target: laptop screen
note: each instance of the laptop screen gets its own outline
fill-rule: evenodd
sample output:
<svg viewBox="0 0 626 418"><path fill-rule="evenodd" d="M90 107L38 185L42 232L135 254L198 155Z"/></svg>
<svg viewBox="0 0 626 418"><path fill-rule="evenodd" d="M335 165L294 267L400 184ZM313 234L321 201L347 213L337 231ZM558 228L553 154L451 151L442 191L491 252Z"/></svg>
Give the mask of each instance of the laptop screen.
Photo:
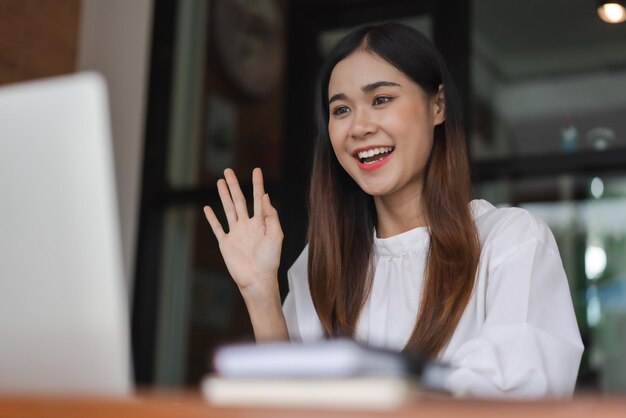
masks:
<svg viewBox="0 0 626 418"><path fill-rule="evenodd" d="M93 72L7 86L0 90L0 392L128 394L131 390L128 309L123 274L106 89L103 79Z"/></svg>

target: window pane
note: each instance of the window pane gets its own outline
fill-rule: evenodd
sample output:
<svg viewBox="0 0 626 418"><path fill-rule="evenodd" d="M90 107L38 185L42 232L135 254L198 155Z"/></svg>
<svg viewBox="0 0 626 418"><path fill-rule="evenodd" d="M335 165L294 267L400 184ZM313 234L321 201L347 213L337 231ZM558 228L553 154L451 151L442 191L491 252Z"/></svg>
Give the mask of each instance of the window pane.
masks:
<svg viewBox="0 0 626 418"><path fill-rule="evenodd" d="M611 25L599 20L593 3L586 0L557 0L537 2L521 2L513 0L477 0L473 3L472 48L472 112L471 151L475 160L503 157L551 153L567 153L618 148L626 146L626 81L626 25Z"/></svg>
<svg viewBox="0 0 626 418"><path fill-rule="evenodd" d="M189 188L213 185L227 167L231 167L242 176L241 182L250 183L249 175L254 167L262 167L267 182L277 182L281 174L281 156L284 120L283 102L284 92L284 71L286 35L285 30L285 3L277 0L265 0L253 2L240 0L220 1L189 0L179 3L174 68L170 136L167 156L168 160L167 177L168 183L175 188Z"/></svg>
<svg viewBox="0 0 626 418"><path fill-rule="evenodd" d="M224 343L237 341L247 337L252 338L252 331L245 305L235 284L230 277L222 259L217 242L200 207L172 208L165 211L164 234L161 267L157 347L156 384L160 386L179 386L188 385L197 386L201 378L209 372L211 355L215 347ZM209 202L226 228L219 202Z"/></svg>

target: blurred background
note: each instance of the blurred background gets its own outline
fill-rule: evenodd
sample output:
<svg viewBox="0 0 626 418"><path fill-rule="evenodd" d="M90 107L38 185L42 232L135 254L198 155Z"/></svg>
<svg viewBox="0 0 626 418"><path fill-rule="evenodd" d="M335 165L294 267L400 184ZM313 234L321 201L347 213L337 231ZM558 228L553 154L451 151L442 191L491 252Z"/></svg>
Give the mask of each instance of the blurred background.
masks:
<svg viewBox="0 0 626 418"><path fill-rule="evenodd" d="M313 108L316 75L323 59L338 38L354 27L372 22L399 21L415 27L432 39L445 58L462 96L476 198L485 198L495 204L522 206L544 218L556 235L586 348L579 374L578 390L626 391L626 87L626 23L607 23L600 18L596 0L395 0L0 0L0 85L86 70L101 71L109 84L124 256L132 314L134 375L138 384L165 387L195 386L210 368L209 358L216 345L253 338L246 308L222 261L217 244L201 212L204 204L220 207L215 183L225 167L234 167L247 194L251 192L251 170L262 166L268 191L280 214L285 236L279 279L283 298L287 291L286 272L306 243L306 198L315 130Z"/></svg>

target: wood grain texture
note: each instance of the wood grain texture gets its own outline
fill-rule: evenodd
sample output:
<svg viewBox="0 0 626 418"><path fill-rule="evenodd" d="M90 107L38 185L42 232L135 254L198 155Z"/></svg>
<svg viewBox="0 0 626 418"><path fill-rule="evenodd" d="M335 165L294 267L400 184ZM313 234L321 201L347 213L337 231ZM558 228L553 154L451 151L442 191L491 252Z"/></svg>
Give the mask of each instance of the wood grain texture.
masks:
<svg viewBox="0 0 626 418"><path fill-rule="evenodd" d="M618 396L609 397L597 395L581 396L575 397L573 401L537 401L533 402L511 401L476 401L449 399L432 399L421 397L410 401L403 407L387 411L309 409L287 408L264 408L222 407L209 404L197 395L171 394L149 394L126 399L108 399L69 397L10 397L6 395L0 396L0 417L7 418L40 417L55 418L113 417L160 418L172 417L181 418L244 418L348 418L352 417L367 418L416 418L420 417L441 418L455 417L476 418L543 418L577 417L612 418L622 418L626 409L626 398Z"/></svg>
<svg viewBox="0 0 626 418"><path fill-rule="evenodd" d="M77 61L81 0L0 0L0 85L10 83L75 72Z"/></svg>

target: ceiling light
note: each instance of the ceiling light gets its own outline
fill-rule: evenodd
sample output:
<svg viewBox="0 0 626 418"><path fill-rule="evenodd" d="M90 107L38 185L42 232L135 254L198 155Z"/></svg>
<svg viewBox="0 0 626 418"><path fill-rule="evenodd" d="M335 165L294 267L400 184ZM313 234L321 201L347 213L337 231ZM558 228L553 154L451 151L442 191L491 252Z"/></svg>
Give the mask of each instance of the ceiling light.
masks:
<svg viewBox="0 0 626 418"><path fill-rule="evenodd" d="M598 6L597 11L600 18L604 21L608 23L620 23L626 21L626 11L625 6L623 0L606 0L602 1L598 1Z"/></svg>

